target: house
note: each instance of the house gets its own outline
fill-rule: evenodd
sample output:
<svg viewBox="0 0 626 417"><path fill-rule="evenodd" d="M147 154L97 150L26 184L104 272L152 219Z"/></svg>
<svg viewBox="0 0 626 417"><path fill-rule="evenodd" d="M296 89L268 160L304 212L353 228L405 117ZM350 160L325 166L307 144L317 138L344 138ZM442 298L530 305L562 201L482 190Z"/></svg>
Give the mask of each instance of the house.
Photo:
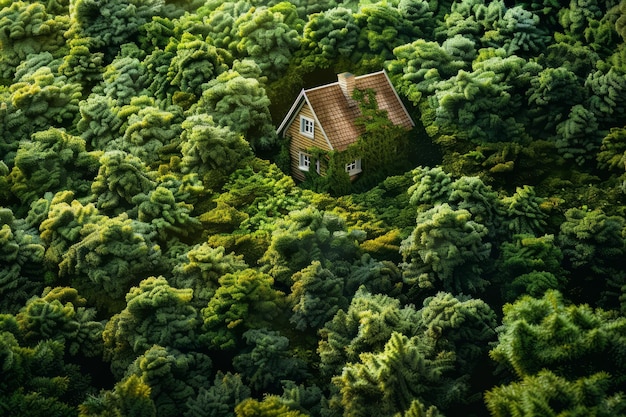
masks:
<svg viewBox="0 0 626 417"><path fill-rule="evenodd" d="M358 126L355 122L361 113L358 103L352 97L354 89L374 91L378 108L387 112L387 116L393 124L409 129L413 127L414 123L391 83L385 71L358 76L348 73L338 74L338 81L333 83L301 91L277 130L278 136L290 138L291 173L295 179L305 180L305 172L315 169L319 174L324 175L324 169L319 160L314 160L310 150L315 148L327 151L345 151L349 145L355 143L364 130L362 126ZM345 164L345 169L353 180L362 170L362 162L359 157Z"/></svg>

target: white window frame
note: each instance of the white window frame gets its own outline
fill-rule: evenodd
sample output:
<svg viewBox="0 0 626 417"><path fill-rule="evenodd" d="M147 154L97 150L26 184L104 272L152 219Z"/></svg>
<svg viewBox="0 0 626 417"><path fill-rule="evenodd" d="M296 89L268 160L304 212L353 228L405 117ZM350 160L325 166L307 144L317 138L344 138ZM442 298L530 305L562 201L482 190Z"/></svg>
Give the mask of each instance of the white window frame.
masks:
<svg viewBox="0 0 626 417"><path fill-rule="evenodd" d="M315 123L313 119L301 115L300 118L300 133L305 136L312 139L314 138L315 128Z"/></svg>
<svg viewBox="0 0 626 417"><path fill-rule="evenodd" d="M362 159L358 158L345 165L345 170L350 176L355 175L362 172L361 165L361 160Z"/></svg>
<svg viewBox="0 0 626 417"><path fill-rule="evenodd" d="M299 155L299 169L302 171L307 171L307 173L310 169L311 163L311 155L308 154L303 152L299 152L298 157Z"/></svg>

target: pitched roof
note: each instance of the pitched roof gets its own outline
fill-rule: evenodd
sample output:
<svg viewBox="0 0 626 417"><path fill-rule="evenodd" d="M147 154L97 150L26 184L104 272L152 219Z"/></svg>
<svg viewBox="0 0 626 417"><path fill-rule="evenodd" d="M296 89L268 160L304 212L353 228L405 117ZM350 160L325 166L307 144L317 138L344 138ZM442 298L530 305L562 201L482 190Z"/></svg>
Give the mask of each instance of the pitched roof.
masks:
<svg viewBox="0 0 626 417"><path fill-rule="evenodd" d="M354 124L361 113L358 105L350 106L338 82L329 84L302 91L294 104L277 130L279 133L288 127L291 121L302 106L303 100L308 103L327 140L335 150L343 151L363 133L363 129ZM413 127L414 123L392 85L384 70L379 72L354 77L356 89L362 90L371 89L376 92L376 99L379 109L386 110L391 122L409 129Z"/></svg>

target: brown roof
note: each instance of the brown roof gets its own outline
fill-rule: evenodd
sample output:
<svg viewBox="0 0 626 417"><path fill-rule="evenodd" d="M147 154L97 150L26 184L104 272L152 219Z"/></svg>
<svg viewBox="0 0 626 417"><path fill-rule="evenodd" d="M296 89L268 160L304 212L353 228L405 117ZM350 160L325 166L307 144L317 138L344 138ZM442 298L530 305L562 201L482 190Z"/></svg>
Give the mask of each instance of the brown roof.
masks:
<svg viewBox="0 0 626 417"><path fill-rule="evenodd" d="M355 125L355 121L361 113L357 104L350 106L338 82L302 91L297 101L303 98L307 100L333 149L341 151L346 149L349 145L355 142L364 131ZM408 129L412 128L414 124L384 71L355 77L355 88L360 90L373 89L376 93L376 99L379 109L386 110L390 121L397 125L403 126ZM286 122L295 116L294 111L299 103L296 102L279 128L279 132L288 126Z"/></svg>

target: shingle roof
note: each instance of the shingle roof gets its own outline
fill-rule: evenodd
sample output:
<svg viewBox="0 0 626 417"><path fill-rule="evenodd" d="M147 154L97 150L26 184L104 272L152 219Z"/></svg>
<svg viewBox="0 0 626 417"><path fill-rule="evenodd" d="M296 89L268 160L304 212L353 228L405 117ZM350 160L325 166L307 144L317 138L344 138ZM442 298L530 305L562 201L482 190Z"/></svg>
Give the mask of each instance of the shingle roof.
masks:
<svg viewBox="0 0 626 417"><path fill-rule="evenodd" d="M350 106L340 87L338 82L333 83L303 91L299 98L303 98L308 101L319 123L333 148L340 151L344 150L351 144L355 142L364 131L355 125L355 121L361 113L357 105ZM410 129L414 124L384 71L373 73L355 77L355 88L362 90L371 89L376 92L376 99L379 109L386 110L389 118L393 123ZM297 102L294 105L279 128L279 132L286 125L287 120L294 116L293 112L297 107Z"/></svg>

